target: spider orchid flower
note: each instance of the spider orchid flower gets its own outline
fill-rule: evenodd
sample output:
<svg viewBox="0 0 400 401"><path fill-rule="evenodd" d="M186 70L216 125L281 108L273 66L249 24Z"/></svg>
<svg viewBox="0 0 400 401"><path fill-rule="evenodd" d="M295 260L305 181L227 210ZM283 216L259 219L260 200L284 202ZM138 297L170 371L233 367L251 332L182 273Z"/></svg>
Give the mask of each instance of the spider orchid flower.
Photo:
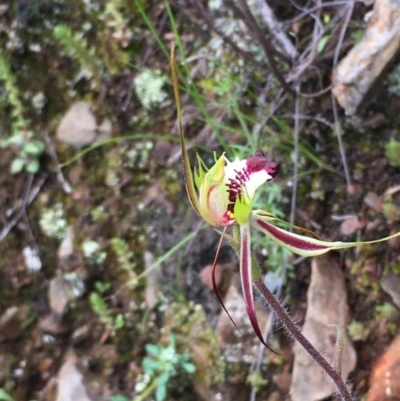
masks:
<svg viewBox="0 0 400 401"><path fill-rule="evenodd" d="M260 150L248 158L241 160L237 158L231 162L223 155L215 160L215 164L208 169L202 159L198 155L198 168L192 170L186 148L182 122L181 106L177 75L174 62L174 47L171 52L171 67L175 98L177 109L177 116L186 188L189 199L194 209L206 222L215 227L234 226L234 236L222 235L229 240L239 256L241 281L246 309L253 328L260 341L269 348L265 343L258 322L256 314L253 293L253 282L262 278L261 272L253 258L251 250L251 229L259 230L278 244L301 256L310 257L321 255L329 251L353 247L385 241L394 237L400 236L400 233L376 240L364 242L331 242L294 233L278 227L276 223L283 223L287 226L291 226L268 212L260 210L253 210L252 203L255 192L259 186L274 178L279 173L280 164L268 160ZM215 281L213 276L214 290L224 309L226 310L218 294ZM305 229L292 227L315 236L317 235Z"/></svg>
<svg viewBox="0 0 400 401"><path fill-rule="evenodd" d="M196 210L203 219L212 226L218 227L230 225L236 222L243 224L249 221L249 217L252 210L252 200L256 190L259 186L275 177L279 170L279 163L268 161L260 149L252 156L241 161L238 157L231 163L223 154L209 170L205 166L203 161L198 156L199 166L194 175L194 181L199 193L198 197L199 201Z"/></svg>

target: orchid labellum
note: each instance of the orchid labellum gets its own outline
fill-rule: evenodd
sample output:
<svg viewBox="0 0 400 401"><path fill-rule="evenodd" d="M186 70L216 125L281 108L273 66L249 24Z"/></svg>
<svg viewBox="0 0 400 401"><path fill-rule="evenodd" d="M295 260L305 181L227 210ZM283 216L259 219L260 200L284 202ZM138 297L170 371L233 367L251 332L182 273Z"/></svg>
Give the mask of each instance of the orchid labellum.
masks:
<svg viewBox="0 0 400 401"><path fill-rule="evenodd" d="M194 209L206 222L215 227L235 226L233 237L228 236L240 259L240 273L246 309L251 323L259 339L265 344L256 316L253 292L253 282L261 279L261 270L252 262L251 241L251 229L257 230L269 237L276 243L299 255L307 257L321 255L331 250L347 248L384 241L400 235L400 233L377 240L364 242L330 242L290 232L279 227L275 224L283 221L265 211L252 209L253 197L258 187L274 178L279 173L280 164L267 159L261 150L244 160L237 159L230 161L223 155L216 159L214 165L208 168L198 155L199 164L193 175L186 148L182 124L180 98L177 75L174 63L174 47L171 53L171 65L175 99L177 107L179 132L187 194ZM214 290L217 289L213 278Z"/></svg>

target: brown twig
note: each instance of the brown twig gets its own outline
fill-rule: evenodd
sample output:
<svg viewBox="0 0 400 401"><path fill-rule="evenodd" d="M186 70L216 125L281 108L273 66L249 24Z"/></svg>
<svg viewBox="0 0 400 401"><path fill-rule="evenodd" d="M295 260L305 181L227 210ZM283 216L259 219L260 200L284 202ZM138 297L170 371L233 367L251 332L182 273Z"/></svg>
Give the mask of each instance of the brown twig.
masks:
<svg viewBox="0 0 400 401"><path fill-rule="evenodd" d="M365 3L364 0L335 0L337 1L322 3L306 10L299 15L292 19L288 24L292 25L294 23L298 21L307 16L313 12L326 7L336 7L341 5L345 5L351 3L357 3L355 2Z"/></svg>
<svg viewBox="0 0 400 401"><path fill-rule="evenodd" d="M232 0L226 3L235 13L241 15L244 22L250 31L254 33L256 37L263 49L267 59L269 68L273 74L285 90L294 96L295 92L289 85L279 70L272 54L278 54L283 60L287 61L289 59L281 53L276 50L267 40L257 22L251 12L247 4L246 0L239 0L243 10L236 6Z"/></svg>
<svg viewBox="0 0 400 401"><path fill-rule="evenodd" d="M27 206L34 200L41 188L47 178L48 174L41 175L38 183L31 191L31 187L33 182L34 174L27 174L27 180L25 186L21 205L18 209L13 212L14 216L0 232L0 242L4 239L13 227L17 224L19 220L24 214Z"/></svg>
<svg viewBox="0 0 400 401"><path fill-rule="evenodd" d="M343 145L341 128L339 122L338 116L337 105L335 97L332 91L331 96L333 109L334 119L334 125L337 138L341 157L345 175L347 187L351 185L351 179L347 161L346 153ZM335 69L337 64L342 45L344 40L344 36L351 18L354 8L354 2L352 2L349 7L346 14L344 23L343 24L339 36L338 43L336 47L333 62L333 69Z"/></svg>
<svg viewBox="0 0 400 401"><path fill-rule="evenodd" d="M259 68L265 69L265 64L255 59L251 53L246 52L237 46L235 42L230 38L218 29L215 24L212 17L208 11L204 6L200 0L191 0L191 2L201 15L203 19L207 24L210 28L212 30L239 55L248 62L253 64Z"/></svg>
<svg viewBox="0 0 400 401"><path fill-rule="evenodd" d="M300 130L299 126L300 118L299 120L300 110L299 112L300 106L300 98L299 94L300 90L300 83L296 87L295 105L294 120L294 128L293 132L294 142L294 149L293 156L294 160L293 165L293 180L291 201L290 220L289 220L292 227L294 225L295 213L297 198L298 176L298 169L299 147L299 130Z"/></svg>
<svg viewBox="0 0 400 401"><path fill-rule="evenodd" d="M266 0L256 0L256 6L259 10L260 13L270 32L276 39L280 44L280 45L290 59L296 59L298 55L297 49L288 38L285 31L282 28L282 26L275 16L271 8Z"/></svg>

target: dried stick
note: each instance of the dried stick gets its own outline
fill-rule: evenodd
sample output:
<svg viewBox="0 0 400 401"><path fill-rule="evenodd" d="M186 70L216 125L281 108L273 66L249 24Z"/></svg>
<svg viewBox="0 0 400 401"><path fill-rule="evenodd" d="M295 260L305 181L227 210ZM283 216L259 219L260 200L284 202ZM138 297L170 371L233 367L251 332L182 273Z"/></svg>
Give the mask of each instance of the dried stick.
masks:
<svg viewBox="0 0 400 401"><path fill-rule="evenodd" d="M297 58L298 54L297 50L290 40L288 38L286 34L282 28L282 24L276 19L275 15L266 0L257 0L255 4L258 9L270 32L276 39L280 44L282 48L288 56L292 59Z"/></svg>
<svg viewBox="0 0 400 401"><path fill-rule="evenodd" d="M22 197L21 206L16 210L12 212L15 214L7 224L0 232L0 242L6 237L13 227L17 224L20 219L24 214L27 206L30 205L37 195L41 188L47 178L48 174L45 174L40 176L38 184L31 190L34 176L34 174L28 174L27 179Z"/></svg>
<svg viewBox="0 0 400 401"><path fill-rule="evenodd" d="M307 16L315 11L316 11L325 7L336 7L340 5L344 5L352 3L360 2L365 3L364 0L334 0L336 1L322 3L306 10L294 18L290 21L290 25L298 21Z"/></svg>
<svg viewBox="0 0 400 401"><path fill-rule="evenodd" d="M341 128L339 122L338 116L337 105L335 97L332 91L331 96L332 102L335 126L335 130L338 142L343 166L346 179L347 186L351 186L351 179L348 166L347 161L345 150L343 145ZM347 29L354 7L354 2L351 2L346 14L344 23L343 24L340 33L337 46L336 47L333 62L333 70L336 67L338 60L345 33Z"/></svg>
<svg viewBox="0 0 400 401"><path fill-rule="evenodd" d="M300 111L299 113L300 101L299 97L300 87L300 83L296 87L295 107L294 120L294 130L293 134L294 138L294 159L293 168L294 166L293 178L292 195L291 200L290 223L292 227L294 225L295 213L297 197L298 177L298 169L299 147L299 124L300 118L299 120Z"/></svg>
<svg viewBox="0 0 400 401"><path fill-rule="evenodd" d="M281 58L287 60L287 57L283 55L274 48L267 40L257 22L251 12L247 4L246 0L238 0L244 10L242 11L236 6L232 0L228 2L229 7L233 9L236 14L240 14L244 16L243 20L247 27L254 33L256 37L263 49L267 59L269 68L273 74L285 90L292 95L296 93L288 84L278 68L273 56L273 53L280 55Z"/></svg>
<svg viewBox="0 0 400 401"><path fill-rule="evenodd" d="M50 137L48 133L46 131L45 136L45 140L47 147L49 153L53 161L55 166L57 179L66 194L70 194L72 191L72 189L70 185L64 177L57 155L56 151Z"/></svg>
<svg viewBox="0 0 400 401"><path fill-rule="evenodd" d="M229 45L235 52L249 62L260 68L264 69L265 65L261 62L255 59L252 54L245 51L238 47L234 41L222 32L216 27L212 17L200 0L191 0L192 3L199 12L204 20L207 24L217 35L221 37L223 41Z"/></svg>

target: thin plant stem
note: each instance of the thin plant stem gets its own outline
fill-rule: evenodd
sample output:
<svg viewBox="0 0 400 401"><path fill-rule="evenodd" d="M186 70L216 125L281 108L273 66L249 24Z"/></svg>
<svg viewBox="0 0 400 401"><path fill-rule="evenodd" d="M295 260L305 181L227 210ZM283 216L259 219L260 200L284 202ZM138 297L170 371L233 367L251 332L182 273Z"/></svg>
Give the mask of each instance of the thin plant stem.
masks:
<svg viewBox="0 0 400 401"><path fill-rule="evenodd" d="M146 387L144 391L133 399L133 401L142 401L144 400L156 389L157 385L157 378L154 378L150 384Z"/></svg>
<svg viewBox="0 0 400 401"><path fill-rule="evenodd" d="M325 7L336 7L339 5L346 5L351 3L364 2L363 0L334 0L336 1L322 3L315 6L306 10L291 20L285 23L288 25L291 25L296 22L307 16L315 11L316 11Z"/></svg>
<svg viewBox="0 0 400 401"><path fill-rule="evenodd" d="M276 39L285 53L290 59L294 60L298 55L297 49L288 38L287 33L283 30L282 25L277 19L272 9L266 0L256 0L256 7L261 11L259 11L270 32Z"/></svg>
<svg viewBox="0 0 400 401"><path fill-rule="evenodd" d="M331 92L333 110L335 125L335 130L338 142L343 166L346 179L347 186L351 186L351 179L347 162L346 153L343 144L342 137L342 133L338 117L337 104L333 92ZM337 68L336 67L346 31L352 14L354 9L354 2L351 2L347 11L344 22L341 29L339 36L338 43L336 47L333 62L333 69Z"/></svg>
<svg viewBox="0 0 400 401"><path fill-rule="evenodd" d="M308 340L302 333L300 328L293 320L278 300L266 286L261 279L253 280L253 283L270 307L276 314L288 331L293 337L304 349L310 356L325 372L329 376L336 386L340 395L341 395L343 400L348 401L353 401L353 399L341 376L333 367L322 355Z"/></svg>
<svg viewBox="0 0 400 401"><path fill-rule="evenodd" d="M343 354L344 346L344 335L342 330L339 325L334 324L332 325L328 325L335 327L337 331L337 334L335 346L335 354L334 363L335 369L340 375L342 371Z"/></svg>
<svg viewBox="0 0 400 401"><path fill-rule="evenodd" d="M289 219L291 225L294 225L295 212L296 206L297 197L298 175L298 169L299 147L299 114L300 116L299 109L299 98L300 86L299 83L296 87L295 107L294 120L294 155L293 160L294 158L293 165L294 169L293 176L293 181L291 202L290 221Z"/></svg>
<svg viewBox="0 0 400 401"><path fill-rule="evenodd" d="M243 50L228 36L223 32L216 27L215 23L207 9L204 6L200 0L190 0L193 5L199 12L204 20L208 25L217 35L221 37L223 41L227 43L237 54L247 61L260 68L265 68L264 64L256 59L252 54L247 52Z"/></svg>
<svg viewBox="0 0 400 401"><path fill-rule="evenodd" d="M272 73L278 81L282 86L289 94L294 95L294 91L286 81L284 77L277 66L272 53L279 53L269 41L265 37L262 31L250 10L246 1L244 0L239 0L240 5L242 6L243 10L240 10L232 1L227 4L233 9L237 10L244 15L244 22L247 26L253 33L256 37L263 49L266 56L269 67Z"/></svg>

